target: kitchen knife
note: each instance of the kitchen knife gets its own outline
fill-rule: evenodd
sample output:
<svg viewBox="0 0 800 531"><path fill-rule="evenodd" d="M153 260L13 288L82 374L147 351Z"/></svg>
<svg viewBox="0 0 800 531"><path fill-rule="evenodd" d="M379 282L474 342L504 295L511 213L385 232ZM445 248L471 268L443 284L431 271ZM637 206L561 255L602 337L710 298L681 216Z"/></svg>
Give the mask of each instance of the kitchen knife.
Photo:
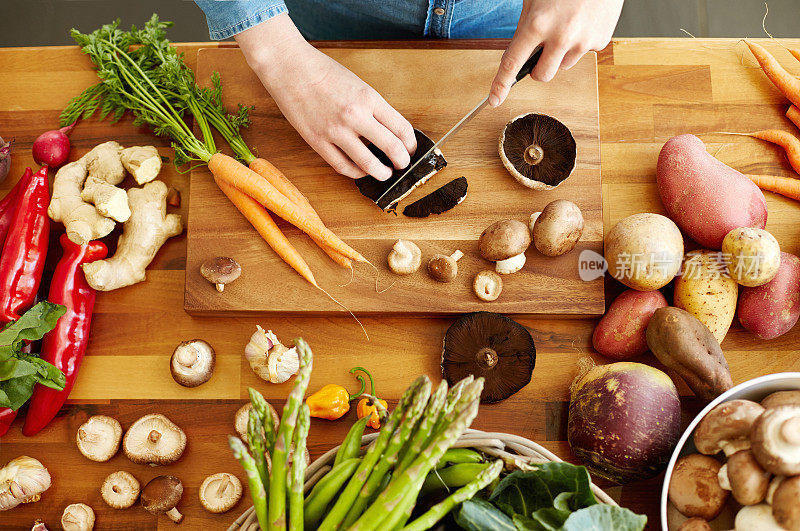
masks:
<svg viewBox="0 0 800 531"><path fill-rule="evenodd" d="M479 103L446 133L421 157L413 164L388 187L375 201L376 205L380 206L380 201L398 184L424 160L426 159L437 149L451 136L456 133L482 110L488 103L489 96L488 95ZM538 46L530 57L523 65L518 73L512 86L530 74L540 58L542 51L542 47Z"/></svg>

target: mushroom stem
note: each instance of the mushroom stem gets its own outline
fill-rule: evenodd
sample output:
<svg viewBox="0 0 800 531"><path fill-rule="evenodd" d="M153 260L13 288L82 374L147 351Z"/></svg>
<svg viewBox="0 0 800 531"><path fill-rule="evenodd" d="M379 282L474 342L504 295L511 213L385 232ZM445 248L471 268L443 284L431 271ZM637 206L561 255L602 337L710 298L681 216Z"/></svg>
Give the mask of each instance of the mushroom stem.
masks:
<svg viewBox="0 0 800 531"><path fill-rule="evenodd" d="M544 156L543 149L538 145L534 144L525 149L524 155L525 161L529 164L533 165L537 165L543 160Z"/></svg>
<svg viewBox="0 0 800 531"><path fill-rule="evenodd" d="M227 489L232 483L228 475L224 474L221 479L217 489L216 495L219 497L222 497Z"/></svg>
<svg viewBox="0 0 800 531"><path fill-rule="evenodd" d="M185 367L191 367L197 362L198 356L196 350L193 348L186 348L179 351L176 360L179 364Z"/></svg>
<svg viewBox="0 0 800 531"><path fill-rule="evenodd" d="M224 290L224 284L222 283L216 283L215 285L218 292L223 292Z"/></svg>
<svg viewBox="0 0 800 531"><path fill-rule="evenodd" d="M780 431L781 437L790 444L795 445L800 445L800 417L793 417L783 422Z"/></svg>
<svg viewBox="0 0 800 531"><path fill-rule="evenodd" d="M459 259L463 257L463 252L459 251L461 250L456 250L455 252L450 255L450 256L453 260L457 262Z"/></svg>
<svg viewBox="0 0 800 531"><path fill-rule="evenodd" d="M497 363L499 359L497 352L489 347L485 347L480 350L477 355L478 362L484 365L488 368L493 368Z"/></svg>
<svg viewBox="0 0 800 531"><path fill-rule="evenodd" d="M180 523L183 519L183 515L177 510L178 509L174 507L165 513L167 517L171 520L176 523Z"/></svg>
<svg viewBox="0 0 800 531"><path fill-rule="evenodd" d="M153 443L157 443L160 439L161 438L161 434L159 431L155 430L151 430L148 436L148 440Z"/></svg>

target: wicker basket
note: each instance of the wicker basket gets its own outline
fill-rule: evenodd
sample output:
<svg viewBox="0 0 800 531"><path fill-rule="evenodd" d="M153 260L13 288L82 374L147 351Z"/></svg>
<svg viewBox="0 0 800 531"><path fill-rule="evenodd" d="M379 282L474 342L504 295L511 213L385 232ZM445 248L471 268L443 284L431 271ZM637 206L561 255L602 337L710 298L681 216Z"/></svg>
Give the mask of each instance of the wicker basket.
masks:
<svg viewBox="0 0 800 531"><path fill-rule="evenodd" d="M473 448L486 454L503 459L507 462L525 464L533 464L549 462L561 462L562 460L541 445L519 436L502 433L485 432L478 430L468 429L466 433L452 446L456 448ZM319 480L329 471L339 447L337 446L325 453L307 467L304 490L307 494ZM249 507L227 530L259 531L259 527L253 507ZM597 486L592 483L591 488L597 499L603 503L616 506L616 502ZM366 447L379 435L375 432L364 436L362 440L362 452L366 451Z"/></svg>

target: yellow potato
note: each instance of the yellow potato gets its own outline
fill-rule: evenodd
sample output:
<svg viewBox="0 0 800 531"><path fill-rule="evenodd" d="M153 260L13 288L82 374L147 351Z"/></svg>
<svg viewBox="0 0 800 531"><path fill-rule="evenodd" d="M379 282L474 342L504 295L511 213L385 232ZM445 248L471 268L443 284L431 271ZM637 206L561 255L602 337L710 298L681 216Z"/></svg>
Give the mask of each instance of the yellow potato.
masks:
<svg viewBox="0 0 800 531"><path fill-rule="evenodd" d="M722 243L722 250L730 275L741 285L749 287L756 287L767 283L773 279L777 273L780 266L781 258L780 246L775 238L767 230L749 227L740 227L729 232L725 237Z"/></svg>
<svg viewBox="0 0 800 531"><path fill-rule="evenodd" d="M728 275L726 260L722 252L703 249L687 253L683 263L681 274L676 278L674 292L674 306L682 309L693 315L708 328L720 344L726 335L735 315L738 291L737 282Z"/></svg>

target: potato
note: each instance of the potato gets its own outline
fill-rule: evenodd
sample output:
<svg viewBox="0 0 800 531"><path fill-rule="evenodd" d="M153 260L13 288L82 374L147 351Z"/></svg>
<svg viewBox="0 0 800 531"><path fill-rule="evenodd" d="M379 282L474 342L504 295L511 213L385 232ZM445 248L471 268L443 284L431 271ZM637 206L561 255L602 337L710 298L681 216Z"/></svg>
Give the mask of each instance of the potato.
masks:
<svg viewBox="0 0 800 531"><path fill-rule="evenodd" d="M706 400L711 400L731 388L733 384L726 359L719 344L706 326L686 311L674 307L658 308L653 314L648 324L646 335L648 347L660 362L680 376L697 396Z"/></svg>
<svg viewBox="0 0 800 531"><path fill-rule="evenodd" d="M780 264L777 274L769 283L756 287L743 287L738 305L739 321L744 328L762 339L772 339L784 334L793 328L800 316L800 257L782 251Z"/></svg>
<svg viewBox="0 0 800 531"><path fill-rule="evenodd" d="M592 337L592 342L596 351L604 356L618 360L626 360L645 353L648 349L646 341L646 329L651 316L656 309L668 306L666 299L660 291L640 291L629 289L618 296L611 304L606 313L597 324Z"/></svg>
<svg viewBox="0 0 800 531"><path fill-rule="evenodd" d="M545 256L559 256L567 253L573 249L580 238L584 227L584 219L579 207L570 201L561 199L550 202L535 220L532 229L532 234L535 247Z"/></svg>
<svg viewBox="0 0 800 531"><path fill-rule="evenodd" d="M738 227L764 228L767 220L767 207L764 195L750 179L716 159L707 152L702 141L694 135L684 134L671 139L662 147L657 164L657 179L659 194L668 214L687 235L704 247L719 250L726 234Z"/></svg>
<svg viewBox="0 0 800 531"><path fill-rule="evenodd" d="M725 337L735 315L738 291L738 285L728 274L724 258L721 252L703 249L686 253L681 274L676 279L674 289L674 306L685 310L694 316L710 330L720 344Z"/></svg>
<svg viewBox="0 0 800 531"><path fill-rule="evenodd" d="M650 291L659 289L671 281L679 271L683 255L683 240L680 231L673 221L662 215L650 213L642 213L629 216L619 221L605 237L605 257L608 263L608 271L618 280L630 288L642 291Z"/></svg>
<svg viewBox="0 0 800 531"><path fill-rule="evenodd" d="M727 263L727 268L730 276L742 286L755 287L765 284L774 278L780 265L780 247L776 239L767 230L749 227L740 227L729 232L725 237L722 244L722 252Z"/></svg>

